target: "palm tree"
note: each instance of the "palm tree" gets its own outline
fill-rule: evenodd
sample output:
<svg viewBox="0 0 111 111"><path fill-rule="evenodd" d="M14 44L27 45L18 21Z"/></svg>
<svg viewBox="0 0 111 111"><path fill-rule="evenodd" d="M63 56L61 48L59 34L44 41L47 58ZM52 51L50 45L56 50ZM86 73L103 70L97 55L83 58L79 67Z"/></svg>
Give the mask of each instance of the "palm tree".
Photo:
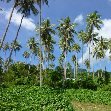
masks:
<svg viewBox="0 0 111 111"><path fill-rule="evenodd" d="M76 53L76 73L75 76L76 74L76 78L77 80L78 68L78 51L79 53L81 48L78 44L74 44L72 47L72 51L75 51Z"/></svg>
<svg viewBox="0 0 111 111"><path fill-rule="evenodd" d="M39 4L39 30L40 44L40 49L39 47L40 51L40 86L42 86L42 43L41 32L41 28L42 14L42 4L46 3L44 4L48 5L48 0L34 0L35 2L35 4L36 2L38 6Z"/></svg>
<svg viewBox="0 0 111 111"><path fill-rule="evenodd" d="M102 35L100 39L98 42L97 42L95 47L94 48L94 52L93 57L97 56L96 57L96 59L100 59L100 60L104 58L105 56L105 54L108 48L108 40L103 38L102 39ZM102 72L101 75L102 77ZM100 65L101 65L101 64L100 63Z"/></svg>
<svg viewBox="0 0 111 111"><path fill-rule="evenodd" d="M14 4L11 11L9 18L9 20L7 24L6 28L2 37L1 44L0 43L0 48L2 48L4 40L5 40L6 36L7 33L9 28L12 17L14 10L17 6L19 6L20 3L19 0L14 0ZM7 3L11 1L12 0L6 0ZM5 0L0 0L3 1Z"/></svg>
<svg viewBox="0 0 111 111"><path fill-rule="evenodd" d="M30 53L28 51L24 51L23 56L25 59L26 57L26 64L27 62L28 57L29 59Z"/></svg>
<svg viewBox="0 0 111 111"><path fill-rule="evenodd" d="M30 63L31 65L32 58L32 54L35 54L35 51L37 47L37 43L34 37L33 37L29 39L28 42L28 46L30 50L31 55L30 58Z"/></svg>
<svg viewBox="0 0 111 111"><path fill-rule="evenodd" d="M91 44L92 42L92 45L94 45L94 42L98 40L96 38L98 35L98 33L96 33L95 34L94 29L100 30L101 28L102 23L103 23L101 19L101 17L98 13L97 11L94 12L88 15L86 20L87 24L86 30L87 36L86 44L87 43ZM89 64L90 62L90 56L91 52L90 47L91 45L89 47ZM92 47L93 47L94 46L92 46ZM89 72L90 72L90 71L89 70Z"/></svg>
<svg viewBox="0 0 111 111"><path fill-rule="evenodd" d="M22 47L18 41L15 42L14 40L11 44L11 50L13 47L13 49L15 53L15 59L16 57L16 52L17 52L18 50L19 52Z"/></svg>
<svg viewBox="0 0 111 111"><path fill-rule="evenodd" d="M41 37L43 49L42 49L44 52L44 60L43 60L44 62L46 57L48 60L47 60L49 64L49 55L51 52L52 54L54 50L54 46L52 46L56 43L55 42L53 39L52 35L55 35L55 30L53 29L54 25L50 23L50 20L49 19L43 20L43 22L41 24ZM37 31L39 31L38 26L36 30Z"/></svg>
<svg viewBox="0 0 111 111"><path fill-rule="evenodd" d="M73 40L74 35L76 32L74 29L76 25L75 23L71 23L71 21L69 17L68 17L64 19L62 19L59 21L60 23L58 27L57 27L60 39L59 44L59 45L62 50L63 55L64 53L64 80L66 80L66 70L67 58L67 54L70 50L71 52L71 46L73 45L74 39Z"/></svg>
<svg viewBox="0 0 111 111"><path fill-rule="evenodd" d="M74 65L74 80L75 78L75 73L76 69L75 71L76 67L76 56L74 54L72 57L72 61Z"/></svg>
<svg viewBox="0 0 111 111"><path fill-rule="evenodd" d="M87 58L84 63L87 69L88 75L89 77L90 66L90 62Z"/></svg>
<svg viewBox="0 0 111 111"><path fill-rule="evenodd" d="M15 44L15 43L17 40L19 32L21 28L23 19L24 17L28 17L29 16L31 12L35 15L39 14L38 13L38 10L36 9L34 5L34 1L30 0L22 0L20 3L20 9L19 7L18 12L22 12L20 13L23 14L21 20L19 27L17 31L16 36L14 40L14 44ZM13 46L10 52L9 59L11 58L14 46L13 44ZM7 65L7 67L9 63L8 61Z"/></svg>
<svg viewBox="0 0 111 111"><path fill-rule="evenodd" d="M6 53L9 49L10 51L10 46L8 42L3 46L3 51L5 52L5 56L6 58Z"/></svg>

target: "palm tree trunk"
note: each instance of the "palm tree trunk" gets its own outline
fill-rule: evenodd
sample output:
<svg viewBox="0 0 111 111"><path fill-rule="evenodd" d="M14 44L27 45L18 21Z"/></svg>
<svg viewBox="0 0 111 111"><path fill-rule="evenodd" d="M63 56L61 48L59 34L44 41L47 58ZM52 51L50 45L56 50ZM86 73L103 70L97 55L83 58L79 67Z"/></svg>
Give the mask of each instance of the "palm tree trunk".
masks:
<svg viewBox="0 0 111 111"><path fill-rule="evenodd" d="M83 67L83 39L82 41L82 69Z"/></svg>
<svg viewBox="0 0 111 111"><path fill-rule="evenodd" d="M41 20L42 12L41 14L42 7L41 9L42 4L41 0L40 1L40 7L39 5L40 10L39 21L39 30L40 42L40 88L42 85L42 45L41 32Z"/></svg>
<svg viewBox="0 0 111 111"><path fill-rule="evenodd" d="M9 20L4 33L1 41L0 47L1 49L4 41L9 28L12 17L16 4L16 2L15 2L12 9L9 19Z"/></svg>
<svg viewBox="0 0 111 111"><path fill-rule="evenodd" d="M76 80L78 77L78 55L76 51L76 72L75 76L76 74Z"/></svg>
<svg viewBox="0 0 111 111"><path fill-rule="evenodd" d="M66 58L66 50L64 53L65 58L64 61L64 80L66 80L66 61L67 63Z"/></svg>
<svg viewBox="0 0 111 111"><path fill-rule="evenodd" d="M9 63L10 60L12 55L15 43L17 40L18 36L22 23L24 16L24 14L21 19L21 20L18 30L16 34L16 36L14 40L14 43L10 52L10 53L6 67L8 67Z"/></svg>
<svg viewBox="0 0 111 111"><path fill-rule="evenodd" d="M75 61L74 63L74 80L75 78Z"/></svg>
<svg viewBox="0 0 111 111"><path fill-rule="evenodd" d="M89 69L88 73L88 77L90 74L90 45L89 47L89 68L88 71Z"/></svg>

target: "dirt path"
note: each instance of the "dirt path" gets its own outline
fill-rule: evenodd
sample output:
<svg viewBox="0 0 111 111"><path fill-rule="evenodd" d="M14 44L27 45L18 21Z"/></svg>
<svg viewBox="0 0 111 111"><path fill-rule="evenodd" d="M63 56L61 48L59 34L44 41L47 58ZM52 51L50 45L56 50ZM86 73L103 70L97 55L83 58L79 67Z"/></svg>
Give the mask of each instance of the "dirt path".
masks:
<svg viewBox="0 0 111 111"><path fill-rule="evenodd" d="M111 111L111 106L103 105L91 103L86 103L74 101L72 104L73 104L74 109L76 109L76 111Z"/></svg>

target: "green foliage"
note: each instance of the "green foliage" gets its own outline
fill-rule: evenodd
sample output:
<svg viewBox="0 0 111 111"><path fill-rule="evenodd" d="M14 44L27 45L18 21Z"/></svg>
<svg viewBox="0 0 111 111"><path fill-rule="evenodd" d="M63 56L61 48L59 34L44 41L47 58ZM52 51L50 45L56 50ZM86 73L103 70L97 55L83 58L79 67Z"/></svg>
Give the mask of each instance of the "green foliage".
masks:
<svg viewBox="0 0 111 111"><path fill-rule="evenodd" d="M1 86L4 87L8 87L14 85L38 85L39 83L39 79L38 81L39 77L37 76L39 73L36 68L36 67L32 65L32 66L27 64L21 63L16 63L12 65L11 65L8 70L8 71L1 75L4 77L2 77L2 81ZM30 70L29 68L30 66Z"/></svg>
<svg viewBox="0 0 111 111"><path fill-rule="evenodd" d="M110 81L110 74L109 73L105 71L104 73L105 79L105 84L107 85Z"/></svg>
<svg viewBox="0 0 111 111"><path fill-rule="evenodd" d="M58 88L62 86L62 81L63 75L59 72L57 70L53 71L55 70L50 70L48 69L43 72L44 74L44 84L55 88Z"/></svg>
<svg viewBox="0 0 111 111"><path fill-rule="evenodd" d="M82 88L85 89L97 90L97 86L95 82L93 81L92 77L87 77L89 78L80 79L76 81L75 80L74 87L74 88L79 89L81 88L82 90Z"/></svg>
<svg viewBox="0 0 111 111"><path fill-rule="evenodd" d="M62 90L58 90L50 89L47 87L39 88L41 87L32 86L34 87L26 86L16 86L18 87L13 87L12 89L12 87L5 89L2 88L0 94L1 92L0 97L0 102L1 100L0 104L1 110L6 111L4 110L11 111L11 110L18 111L31 111L29 110L38 111L73 111L73 109L70 103L70 100L68 96L65 96L64 91Z"/></svg>

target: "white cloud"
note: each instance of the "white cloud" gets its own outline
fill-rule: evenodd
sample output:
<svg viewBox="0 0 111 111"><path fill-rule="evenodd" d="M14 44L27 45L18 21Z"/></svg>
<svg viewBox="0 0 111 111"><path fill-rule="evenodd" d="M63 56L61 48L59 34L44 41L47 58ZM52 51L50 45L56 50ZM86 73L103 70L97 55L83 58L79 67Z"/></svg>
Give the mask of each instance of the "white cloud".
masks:
<svg viewBox="0 0 111 111"><path fill-rule="evenodd" d="M107 39L111 38L111 19L104 19L103 21L103 25L100 31L95 30L95 32L98 32L99 33L99 37L102 36L103 38L107 38ZM88 48L87 46L86 51L83 55L83 62L87 59L89 58L89 49L88 51L89 47ZM93 62L93 64L96 64L100 61L96 60L96 58L93 58L91 55L91 62ZM108 60L110 54L109 53L109 49L106 53L106 58L105 56L104 60ZM80 64L82 64L82 58L80 58L79 61ZM91 46L91 51L93 51L92 47Z"/></svg>
<svg viewBox="0 0 111 111"><path fill-rule="evenodd" d="M82 14L81 14L77 16L74 21L75 22L79 24L83 25L83 19L84 19Z"/></svg>
<svg viewBox="0 0 111 111"><path fill-rule="evenodd" d="M31 31L35 30L35 26L36 27L34 23L33 24L33 19L29 18L24 18L22 23L22 27L26 29ZM17 12L16 8L13 13L13 15L11 21L13 23L18 26L20 23L22 16L22 14L18 13ZM6 20L9 20L9 17L12 9L8 10L10 11L5 11L1 13L4 14Z"/></svg>

